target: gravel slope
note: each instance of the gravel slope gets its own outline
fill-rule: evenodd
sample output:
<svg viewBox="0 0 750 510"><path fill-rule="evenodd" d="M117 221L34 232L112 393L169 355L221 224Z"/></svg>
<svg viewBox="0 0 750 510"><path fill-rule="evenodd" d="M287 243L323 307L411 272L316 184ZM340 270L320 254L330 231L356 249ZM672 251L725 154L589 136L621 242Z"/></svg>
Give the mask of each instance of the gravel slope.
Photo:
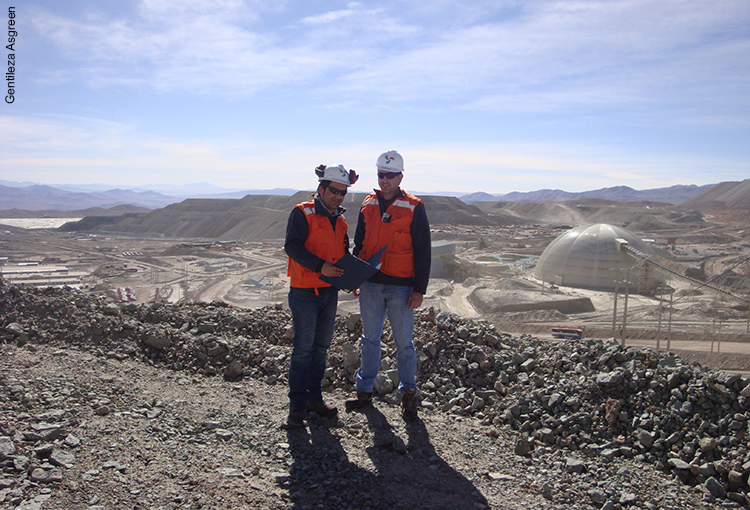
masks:
<svg viewBox="0 0 750 510"><path fill-rule="evenodd" d="M632 440L664 442L643 423L634 431L628 421L640 403L624 400L622 413L609 415L620 369L600 373L575 365L579 377L588 372L587 382L576 384L564 367L566 358L592 353L591 367L614 367L620 357L635 368L653 360L642 351L621 352L596 342L569 347L495 333L487 325L428 310L419 313L417 346L420 353L420 385L424 391L420 420L407 424L400 418L397 395L387 390L387 371L380 380L382 394L363 412L343 413L343 401L351 392L352 355L360 327L354 316L340 318L330 357L327 398L342 410L336 421L310 417L305 431L285 431L281 426L287 414L285 375L289 353L290 313L273 307L249 312L220 303L173 306L122 306L66 290L22 291L0 287L0 504L3 508L112 510L121 508L186 509L409 509L413 508L456 509L593 509L597 508L700 509L740 507L714 479L717 486L687 478L684 466L659 463L659 451L645 447L640 455ZM653 394L649 409L655 423L674 412ZM559 411L535 409L536 403L559 400ZM698 377L711 372L687 373L683 366L674 378ZM595 389L602 374L611 388L604 392ZM491 371L501 383L483 390ZM555 391L564 391L579 404L565 403ZM385 341L386 359L392 358L392 342ZM478 345L479 338L493 339L494 345ZM730 493L744 503L742 488ZM547 429L555 421L569 425ZM566 408L579 405L574 417ZM726 492L719 499L709 489Z"/></svg>
<svg viewBox="0 0 750 510"><path fill-rule="evenodd" d="M368 508L522 509L535 508L593 508L590 495L581 490L580 483L602 488L596 497L613 502L637 500L636 508L715 508L701 502L700 494L645 465L628 462L589 466L590 473L567 473L565 457L559 452L527 457L513 454L515 434L504 432L493 438L477 420L423 409L421 421L408 425L400 418L397 406L380 402L364 413L343 413L338 420L310 419L308 431L288 432L279 427L286 415L285 388L248 378L232 383L219 378L181 374L129 359L119 361L85 351L30 345L20 348L5 344L0 352L0 383L3 389L2 435L12 438L17 453L28 457L28 466L21 472L5 463L0 500L6 508L33 509L201 508L205 509ZM58 437L36 440L26 435L42 422L61 430ZM43 453L45 446L71 454L70 467L58 466ZM33 481L36 468L59 472L59 480ZM328 397L340 406L345 395L337 390Z"/></svg>

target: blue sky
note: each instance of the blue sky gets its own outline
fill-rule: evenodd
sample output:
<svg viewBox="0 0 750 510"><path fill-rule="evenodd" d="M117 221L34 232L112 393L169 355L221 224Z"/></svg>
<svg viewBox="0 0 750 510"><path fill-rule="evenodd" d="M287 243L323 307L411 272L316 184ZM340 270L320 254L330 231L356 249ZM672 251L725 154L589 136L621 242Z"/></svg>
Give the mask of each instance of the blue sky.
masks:
<svg viewBox="0 0 750 510"><path fill-rule="evenodd" d="M204 182L227 188L313 188L317 164L342 164L364 174L354 189L364 191L376 186L374 161L381 152L396 148L405 157L405 190L503 193L551 188L580 191L625 184L637 189L743 180L750 177L750 4L747 0L471 1L383 1L363 2L255 0L28 1L15 5L17 27L15 103L0 107L0 179L55 184L147 185ZM0 26L6 32L8 0L0 10Z"/></svg>

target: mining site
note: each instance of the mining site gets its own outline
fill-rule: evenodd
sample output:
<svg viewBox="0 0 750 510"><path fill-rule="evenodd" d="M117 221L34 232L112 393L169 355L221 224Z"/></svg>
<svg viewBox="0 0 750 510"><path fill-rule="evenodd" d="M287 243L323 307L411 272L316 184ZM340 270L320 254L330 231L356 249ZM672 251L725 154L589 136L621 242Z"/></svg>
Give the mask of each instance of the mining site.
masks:
<svg viewBox="0 0 750 510"><path fill-rule="evenodd" d="M306 196L250 196L236 200L192 199L147 212L82 217L0 220L1 322L0 506L23 509L235 508L581 508L747 508L749 504L750 448L747 437L750 419L750 194L745 181L706 191L680 205L589 200L544 203L464 202L455 198L423 196L432 228L433 271L414 335L419 358L420 421L411 425L400 419L394 382L395 350L387 327L375 405L365 412L343 413L343 401L353 391L361 328L357 299L342 291L326 380L326 397L341 410L338 419L310 418L308 431L281 430L287 408L285 384L292 337L283 239L288 211ZM352 235L361 194L352 193L345 204Z"/></svg>

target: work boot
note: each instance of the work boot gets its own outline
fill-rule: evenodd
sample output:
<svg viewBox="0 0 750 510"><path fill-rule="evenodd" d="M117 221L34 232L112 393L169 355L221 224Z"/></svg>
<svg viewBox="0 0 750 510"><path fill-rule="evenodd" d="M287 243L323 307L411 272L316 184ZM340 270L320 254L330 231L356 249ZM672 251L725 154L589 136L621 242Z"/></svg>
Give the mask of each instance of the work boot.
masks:
<svg viewBox="0 0 750 510"><path fill-rule="evenodd" d="M324 403L323 401L318 402L307 402L307 411L317 413L320 417L327 418L332 418L337 416L338 411L336 407L332 405Z"/></svg>
<svg viewBox="0 0 750 510"><path fill-rule="evenodd" d="M415 420L418 418L417 413L417 409L416 388L406 388L403 394L401 403L402 409L402 417L406 420Z"/></svg>
<svg viewBox="0 0 750 510"><path fill-rule="evenodd" d="M306 426L305 417L305 412L300 410L290 411L287 420L285 429L301 429Z"/></svg>
<svg viewBox="0 0 750 510"><path fill-rule="evenodd" d="M345 408L348 410L359 409L368 404L372 404L372 392L366 392L358 390L354 399L346 400L345 403Z"/></svg>

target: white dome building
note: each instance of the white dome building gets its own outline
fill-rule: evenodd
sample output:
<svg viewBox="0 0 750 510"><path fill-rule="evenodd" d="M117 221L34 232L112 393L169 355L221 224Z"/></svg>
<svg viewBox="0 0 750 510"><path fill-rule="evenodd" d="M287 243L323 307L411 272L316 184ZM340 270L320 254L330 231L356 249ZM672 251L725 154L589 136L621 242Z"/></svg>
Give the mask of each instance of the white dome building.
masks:
<svg viewBox="0 0 750 510"><path fill-rule="evenodd" d="M639 292L648 292L654 289L662 280L659 275L655 274L649 264L639 264L639 259L622 249L623 243L647 255L652 254L652 250L644 241L625 229L607 224L594 224L577 227L557 237L543 252L534 270L535 277L549 283L566 286L606 290L615 290L618 278L622 283L627 277L631 283L630 288ZM624 292L625 285L621 283L617 287Z"/></svg>

